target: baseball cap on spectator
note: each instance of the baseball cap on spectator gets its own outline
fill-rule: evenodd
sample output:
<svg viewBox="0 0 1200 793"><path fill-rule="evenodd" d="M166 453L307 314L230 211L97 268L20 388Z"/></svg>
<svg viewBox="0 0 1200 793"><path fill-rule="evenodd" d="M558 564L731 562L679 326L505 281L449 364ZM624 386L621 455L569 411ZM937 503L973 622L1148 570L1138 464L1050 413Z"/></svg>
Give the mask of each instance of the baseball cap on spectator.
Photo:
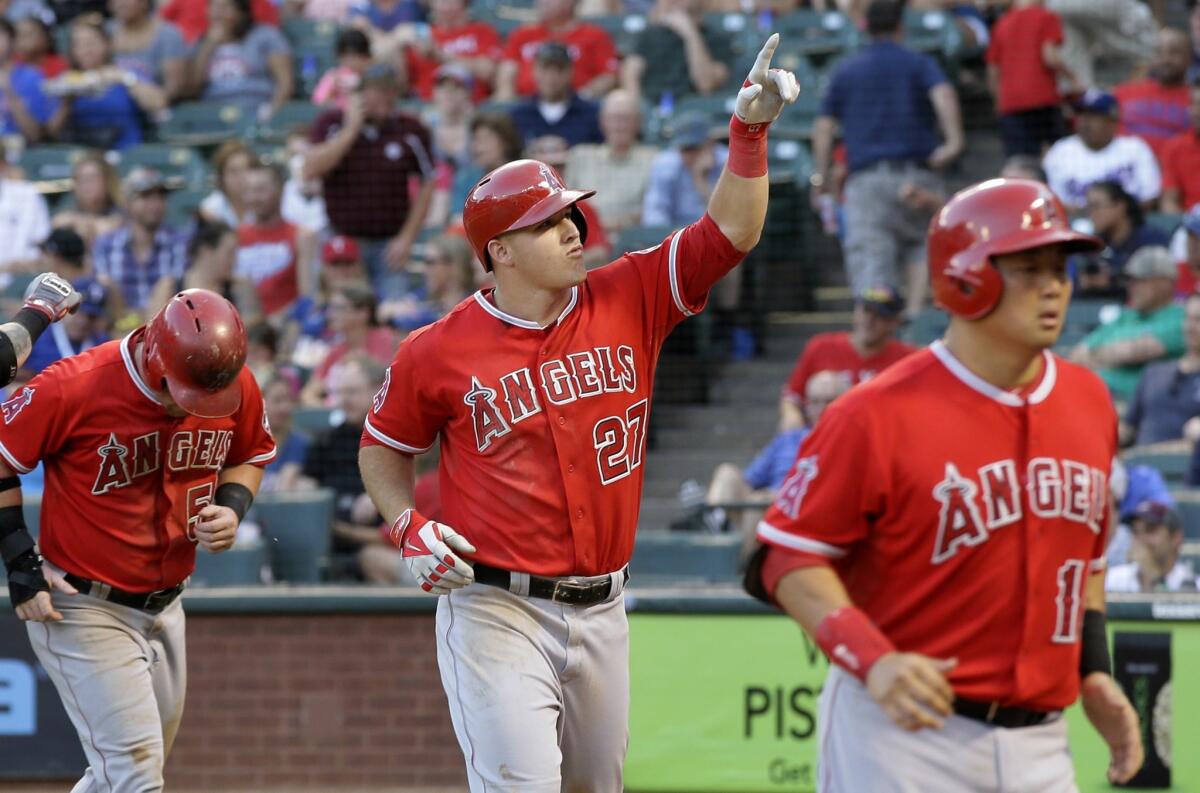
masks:
<svg viewBox="0 0 1200 793"><path fill-rule="evenodd" d="M904 308L904 302L896 289L889 285L878 285L871 287L865 288L856 295L856 303L862 306L873 313L889 319L893 319L900 316Z"/></svg>
<svg viewBox="0 0 1200 793"><path fill-rule="evenodd" d="M392 89L398 88L398 79L395 69L387 63L375 63L368 67L363 74L360 85L364 88L369 87L378 87Z"/></svg>
<svg viewBox="0 0 1200 793"><path fill-rule="evenodd" d="M456 83L469 91L474 89L474 80L473 76L469 70L461 66L454 64L443 64L436 70L434 78L435 84L448 80Z"/></svg>
<svg viewBox="0 0 1200 793"><path fill-rule="evenodd" d="M1166 247L1157 245L1140 247L1130 258L1125 267L1125 274L1129 279L1163 278L1176 279L1178 275L1178 268L1174 258Z"/></svg>
<svg viewBox="0 0 1200 793"><path fill-rule="evenodd" d="M53 230L39 246L42 251L78 266L82 266L86 250L85 243L78 233L72 229L64 227Z"/></svg>
<svg viewBox="0 0 1200 793"><path fill-rule="evenodd" d="M100 281L94 277L86 276L72 281L72 287L81 295L80 312L92 317L104 316L107 312L109 293L109 289Z"/></svg>
<svg viewBox="0 0 1200 793"><path fill-rule="evenodd" d="M122 183L122 190L127 195L139 195L151 192L168 192L167 181L161 172L150 168L136 167L125 178Z"/></svg>
<svg viewBox="0 0 1200 793"><path fill-rule="evenodd" d="M1164 478L1158 469L1147 465L1136 465L1126 468L1126 486L1120 502L1119 511L1121 520L1127 522L1135 512L1139 504L1147 502L1155 502L1174 506L1174 501Z"/></svg>
<svg viewBox="0 0 1200 793"><path fill-rule="evenodd" d="M361 251L356 241L351 237L343 235L336 235L325 242L322 248L322 262L330 265L348 263L358 263L361 259Z"/></svg>
<svg viewBox="0 0 1200 793"><path fill-rule="evenodd" d="M1196 204L1182 217L1182 226L1190 234L1200 237L1200 204Z"/></svg>
<svg viewBox="0 0 1200 793"><path fill-rule="evenodd" d="M1139 519L1150 525L1164 525L1173 531L1179 531L1182 527L1182 522L1178 513L1171 504L1154 500L1144 500L1137 505L1132 515L1132 519Z"/></svg>
<svg viewBox="0 0 1200 793"><path fill-rule="evenodd" d="M545 41L539 47L535 56L535 62L541 65L569 66L572 62L569 50L563 43L555 41Z"/></svg>
<svg viewBox="0 0 1200 793"><path fill-rule="evenodd" d="M671 140L672 146L681 149L693 148L707 142L711 139L710 134L710 122L707 115L697 112L688 112L680 115L672 125Z"/></svg>
<svg viewBox="0 0 1200 793"><path fill-rule="evenodd" d="M1076 110L1081 113L1091 113L1115 118L1119 118L1119 103L1116 97L1112 94L1099 89L1091 88L1084 92L1076 104Z"/></svg>

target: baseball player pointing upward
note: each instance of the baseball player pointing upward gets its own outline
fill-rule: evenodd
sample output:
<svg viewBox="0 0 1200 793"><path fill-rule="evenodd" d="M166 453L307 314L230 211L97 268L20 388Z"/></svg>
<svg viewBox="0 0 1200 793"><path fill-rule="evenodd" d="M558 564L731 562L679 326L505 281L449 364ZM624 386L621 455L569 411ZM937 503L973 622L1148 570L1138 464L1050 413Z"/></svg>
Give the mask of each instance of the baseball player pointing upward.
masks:
<svg viewBox="0 0 1200 793"><path fill-rule="evenodd" d="M1094 374L1049 353L1061 330L1071 290L1065 259L1070 252L1102 248L1100 240L1070 230L1061 202L1042 183L994 179L959 193L934 217L929 234L929 266L935 297L952 315L946 337L844 396L824 413L757 532L764 544L746 581L754 594L776 601L814 637L835 665L823 690L819 720L821 793L1069 793L1077 790L1061 711L1081 695L1086 715L1111 748L1110 780L1127 781L1142 763L1136 714L1111 677L1104 622L1103 570L1109 513L1108 477L1116 450L1116 419L1105 386Z"/></svg>
<svg viewBox="0 0 1200 793"><path fill-rule="evenodd" d="M553 169L532 159L509 163L488 174L471 190L464 208L465 228L482 264L495 273L497 288L477 293L440 321L405 338L366 422L360 460L364 483L382 514L392 523L391 537L423 590L442 597L437 612L439 666L473 793L615 792L622 790L622 767L628 739L628 639L622 597L641 497L643 457L654 371L663 340L681 320L703 309L708 292L759 240L767 205L766 128L799 93L792 74L767 68L779 37L770 37L738 98L730 128L730 155L703 218L657 245L587 273L581 254L588 229L576 204L593 193L567 190ZM413 459L440 438L443 524L429 521L413 509Z"/></svg>

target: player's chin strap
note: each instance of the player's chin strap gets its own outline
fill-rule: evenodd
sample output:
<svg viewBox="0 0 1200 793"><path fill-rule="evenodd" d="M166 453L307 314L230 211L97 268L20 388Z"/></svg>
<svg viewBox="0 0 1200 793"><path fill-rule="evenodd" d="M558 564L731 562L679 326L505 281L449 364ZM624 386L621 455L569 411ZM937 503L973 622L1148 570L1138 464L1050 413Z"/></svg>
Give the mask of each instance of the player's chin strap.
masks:
<svg viewBox="0 0 1200 793"><path fill-rule="evenodd" d="M217 488L214 499L215 504L232 509L236 513L240 524L252 504L254 496L246 486L235 482L223 483Z"/></svg>
<svg viewBox="0 0 1200 793"><path fill-rule="evenodd" d="M1080 676L1081 680L1094 672L1100 672L1111 675L1112 669L1107 637L1105 612L1088 608L1084 613L1082 636L1081 641Z"/></svg>
<svg viewBox="0 0 1200 793"><path fill-rule="evenodd" d="M0 507L0 556L5 564L11 601L14 607L33 598L41 591L49 591L49 586L42 571L41 560L35 549L35 543L26 526L22 506ZM0 492L19 487L19 480L16 476L0 479Z"/></svg>

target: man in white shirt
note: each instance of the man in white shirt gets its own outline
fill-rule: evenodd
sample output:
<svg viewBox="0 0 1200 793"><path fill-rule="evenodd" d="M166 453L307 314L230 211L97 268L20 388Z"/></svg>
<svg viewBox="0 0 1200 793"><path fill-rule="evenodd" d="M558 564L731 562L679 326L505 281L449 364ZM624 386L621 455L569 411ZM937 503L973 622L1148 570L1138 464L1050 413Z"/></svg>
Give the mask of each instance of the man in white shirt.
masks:
<svg viewBox="0 0 1200 793"><path fill-rule="evenodd" d="M1049 185L1069 209L1081 209L1085 207L1087 187L1098 181L1111 180L1119 182L1125 190L1144 204L1157 199L1161 191L1161 173L1154 153L1142 139L1135 136L1118 136L1119 104L1114 95L1095 89L1088 89L1077 106L1077 133L1054 143L1042 161Z"/></svg>
<svg viewBox="0 0 1200 793"><path fill-rule="evenodd" d="M1177 512L1164 502L1147 500L1138 505L1130 521L1132 540L1129 554L1132 562L1109 569L1106 578L1106 590L1110 592L1166 592L1197 591L1198 577L1189 562L1179 560L1183 537L1182 522Z"/></svg>
<svg viewBox="0 0 1200 793"><path fill-rule="evenodd" d="M38 244L49 236L50 224L47 204L35 185L28 181L9 178L6 171L3 147L0 147L0 270L7 270L10 263L34 260L40 256Z"/></svg>

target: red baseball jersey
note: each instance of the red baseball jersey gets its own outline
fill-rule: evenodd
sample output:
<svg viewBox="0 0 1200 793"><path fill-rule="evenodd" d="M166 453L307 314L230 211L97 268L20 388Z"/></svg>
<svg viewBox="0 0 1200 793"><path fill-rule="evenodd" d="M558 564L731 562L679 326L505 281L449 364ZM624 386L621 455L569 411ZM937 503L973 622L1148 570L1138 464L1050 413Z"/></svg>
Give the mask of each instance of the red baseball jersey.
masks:
<svg viewBox="0 0 1200 793"><path fill-rule="evenodd" d="M972 373L937 341L833 402L802 446L797 461L759 527L758 538L773 546L767 565L784 555L792 567L828 561L840 575L854 601L901 650L960 660L948 677L958 696L1044 710L1061 709L1076 700L1085 583L1090 573L1103 569L1109 496L1108 479L1116 449L1116 417L1104 382L1088 370L1045 353L1041 378L1021 395L995 388Z"/></svg>
<svg viewBox="0 0 1200 793"><path fill-rule="evenodd" d="M509 35L504 52L504 59L518 62L518 72L515 85L517 95L532 96L536 91L533 73L534 58L540 45L547 41L558 41L566 46L574 66L573 87L578 91L596 78L605 74L615 74L619 66L619 57L613 40L603 28L589 23L577 23L565 31L554 32L540 24L532 24L519 27Z"/></svg>
<svg viewBox="0 0 1200 793"><path fill-rule="evenodd" d="M480 550L470 558L499 568L541 575L596 575L620 569L631 557L641 497L645 440L656 363L663 341L678 322L702 309L710 287L743 258L707 215L653 248L632 253L588 274L556 321L545 327L507 314L495 306L491 290L476 293L440 320L411 334L402 342L365 424L362 445L383 444L412 455L428 450L440 435L440 490L443 521L459 530Z"/></svg>
<svg viewBox="0 0 1200 793"><path fill-rule="evenodd" d="M237 254L235 272L253 282L265 315L272 315L288 307L297 300L300 295L297 245L298 227L281 220L268 226L253 224L242 225L237 230L239 248Z"/></svg>
<svg viewBox="0 0 1200 793"><path fill-rule="evenodd" d="M266 421L262 396L248 367L241 372L242 406L230 418L170 417L137 372L132 358L141 329L120 340L109 342L53 364L2 404L3 422L0 426L0 454L15 471L26 473L42 460L46 474L38 544L45 558L70 573L139 593L175 586L194 570L195 542L192 537L198 511L213 500L220 469L246 463L263 466L275 457L275 446Z"/></svg>
<svg viewBox="0 0 1200 793"><path fill-rule="evenodd" d="M437 70L441 63L441 59L452 60L479 58L499 60L502 54L501 37L494 27L484 22L472 21L459 27L449 28L435 25L431 27L431 39L441 57L427 57L415 48L409 47L405 52L410 82L419 96L425 99L431 99ZM476 78L472 96L475 103L485 99L490 92L489 86Z"/></svg>
<svg viewBox="0 0 1200 793"><path fill-rule="evenodd" d="M803 402L808 380L819 371L829 370L844 376L851 386L864 382L916 350L916 348L897 340L890 340L880 353L865 359L852 345L849 332L840 331L818 334L808 341L783 390L783 396L798 403Z"/></svg>

